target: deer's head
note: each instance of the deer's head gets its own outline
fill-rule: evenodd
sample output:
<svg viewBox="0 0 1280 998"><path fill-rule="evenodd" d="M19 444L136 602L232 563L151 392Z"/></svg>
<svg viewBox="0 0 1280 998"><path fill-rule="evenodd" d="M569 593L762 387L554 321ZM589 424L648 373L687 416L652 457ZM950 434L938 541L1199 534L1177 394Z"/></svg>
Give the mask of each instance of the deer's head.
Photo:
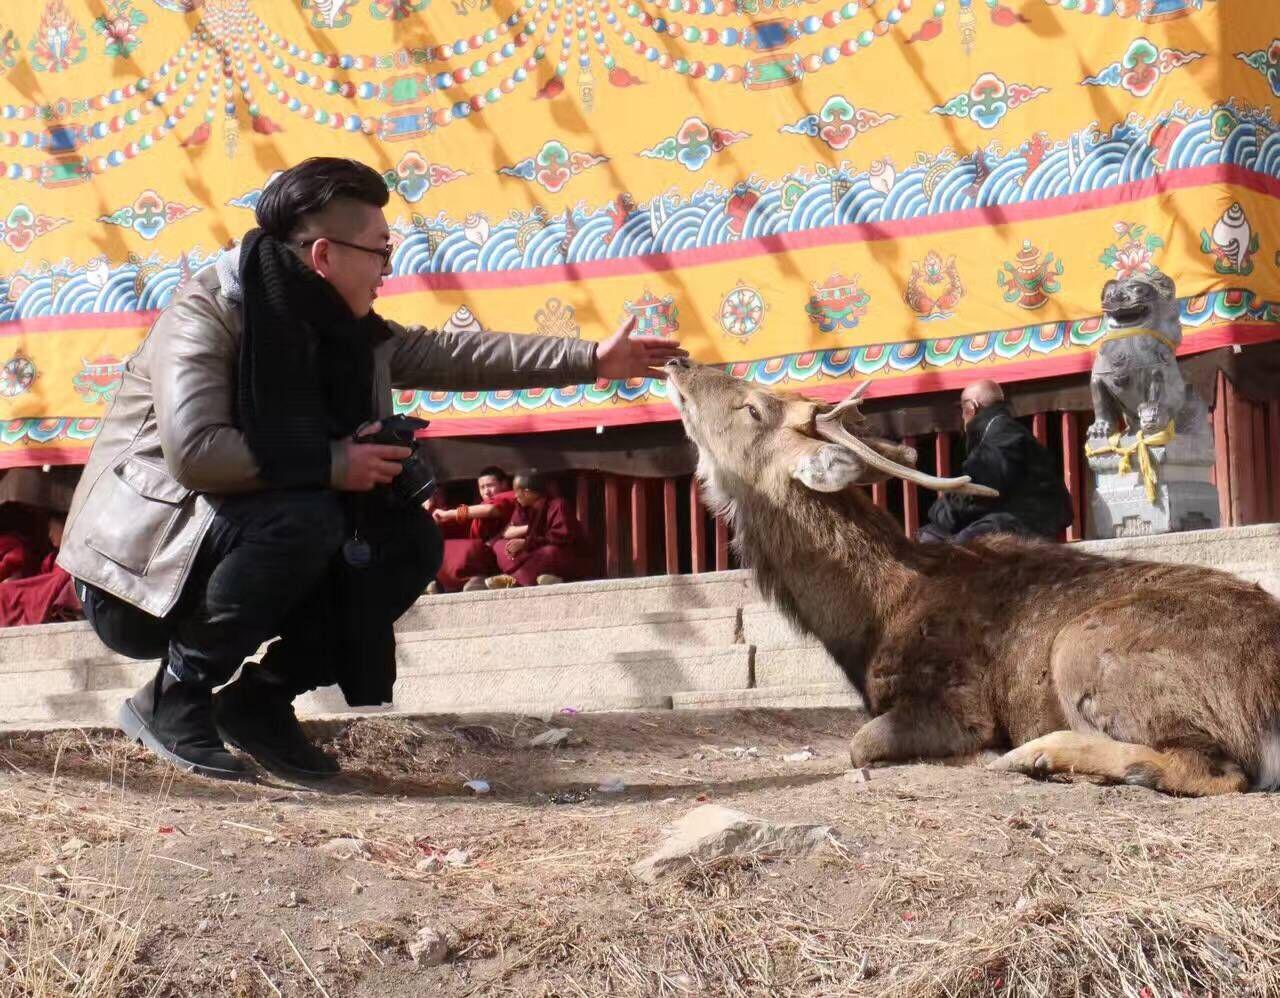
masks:
<svg viewBox="0 0 1280 998"><path fill-rule="evenodd" d="M723 370L678 359L667 363L669 392L699 453L699 474L713 490L713 498L730 508L751 492L779 505L787 502L797 482L815 492L834 493L853 485L871 483L895 477L938 491L956 491L995 498L996 491L970 482L969 477L939 478L916 470L916 453L912 448L867 434L860 404L865 382L844 401L834 406L794 396L786 397L728 375Z"/></svg>

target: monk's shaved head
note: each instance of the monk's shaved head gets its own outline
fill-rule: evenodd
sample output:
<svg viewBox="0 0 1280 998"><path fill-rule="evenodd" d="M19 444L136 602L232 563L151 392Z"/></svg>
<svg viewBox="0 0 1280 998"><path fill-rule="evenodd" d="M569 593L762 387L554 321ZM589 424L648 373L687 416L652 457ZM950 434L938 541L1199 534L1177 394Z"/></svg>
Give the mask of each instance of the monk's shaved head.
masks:
<svg viewBox="0 0 1280 998"><path fill-rule="evenodd" d="M989 379L984 379L968 385L962 392L961 400L974 402L981 408L1004 400L1004 394L999 384Z"/></svg>
<svg viewBox="0 0 1280 998"><path fill-rule="evenodd" d="M1004 401L1004 394L999 384L989 379L984 379L971 384L964 389L961 396L961 406L962 418L966 425L980 410L996 403Z"/></svg>

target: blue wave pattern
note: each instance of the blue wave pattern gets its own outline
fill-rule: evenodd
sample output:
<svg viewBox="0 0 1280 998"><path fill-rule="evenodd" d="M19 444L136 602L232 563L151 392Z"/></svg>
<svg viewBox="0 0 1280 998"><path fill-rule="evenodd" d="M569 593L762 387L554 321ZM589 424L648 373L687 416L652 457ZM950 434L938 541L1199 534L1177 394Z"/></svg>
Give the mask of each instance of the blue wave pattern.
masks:
<svg viewBox="0 0 1280 998"><path fill-rule="evenodd" d="M1026 146L1008 153L990 149L985 158L990 174L978 185L976 157L948 149L900 171L888 192L873 186L869 174L825 169L814 175L802 172L775 181L749 180L760 196L736 236L725 207L735 191L709 183L686 199L669 194L632 208L619 228L616 223L617 204L575 210L569 225L563 216L517 215L483 226L451 219L444 213L397 229L402 238L392 260L394 276L512 271L705 249L735 241L854 224L881 223L934 216L977 207L1009 206L1115 187L1171 171L1211 165L1233 165L1271 177L1280 177L1280 125L1271 112L1230 103L1198 112L1178 105L1169 114L1147 121L1134 116L1103 134L1094 125L1055 143L1029 173ZM58 315L154 309L167 305L182 276L178 263L153 260L113 267L105 278L67 260L37 275L22 272L23 288L14 292L18 275L0 278L0 321ZM1187 122L1162 161L1150 137L1172 115ZM201 261L197 251L187 266L212 262L217 253ZM833 198L833 183L844 193Z"/></svg>
<svg viewBox="0 0 1280 998"><path fill-rule="evenodd" d="M952 365L981 363L996 357L1005 361L1041 359L1066 348L1090 347L1104 334L1102 323L1096 318L939 340L917 341L820 351L725 365L725 371L765 386L905 372L923 368L942 369ZM488 416L567 408L578 404L617 401L666 401L665 382L645 380L517 391L471 392L400 391L393 395L394 410L403 413L482 412ZM1227 290L1182 301L1182 323L1188 332L1226 322L1247 322L1280 327L1280 302L1263 302L1249 291ZM0 445L87 443L97 434L100 422L97 418L50 418L13 419L0 424Z"/></svg>

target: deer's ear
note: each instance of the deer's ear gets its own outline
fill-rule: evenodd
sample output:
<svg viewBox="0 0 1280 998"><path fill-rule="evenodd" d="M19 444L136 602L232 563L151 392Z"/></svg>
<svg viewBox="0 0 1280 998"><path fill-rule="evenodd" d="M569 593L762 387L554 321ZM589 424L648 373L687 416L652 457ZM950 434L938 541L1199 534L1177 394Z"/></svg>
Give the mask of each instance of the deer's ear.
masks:
<svg viewBox="0 0 1280 998"><path fill-rule="evenodd" d="M868 469L852 451L834 444L827 444L812 449L802 456L792 468L792 476L811 490L822 492L836 492L860 481Z"/></svg>

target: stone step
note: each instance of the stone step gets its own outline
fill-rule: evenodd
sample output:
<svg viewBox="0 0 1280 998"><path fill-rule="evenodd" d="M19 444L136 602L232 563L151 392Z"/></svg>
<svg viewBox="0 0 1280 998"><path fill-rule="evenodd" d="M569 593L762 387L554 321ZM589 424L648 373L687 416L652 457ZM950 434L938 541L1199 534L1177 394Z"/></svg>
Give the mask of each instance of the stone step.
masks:
<svg viewBox="0 0 1280 998"><path fill-rule="evenodd" d="M526 589L450 594L421 598L397 623L398 632L494 626L503 629L516 622L560 623L585 618L624 618L647 613L738 607L757 598L749 571L740 571L596 581ZM114 654L101 643L86 621L0 629L0 673L7 663L41 660L110 658Z"/></svg>
<svg viewBox="0 0 1280 998"><path fill-rule="evenodd" d="M405 668L446 662L457 672L482 664L497 664L507 667L539 668L545 663L596 661L617 653L669 649L727 646L738 643L739 611L732 607L715 608L588 618L572 614L554 625L548 621L530 621L470 628L399 633L397 661Z"/></svg>
<svg viewBox="0 0 1280 998"><path fill-rule="evenodd" d="M665 656L676 662L685 651L736 646L740 613L735 607L637 614L624 618L574 618L557 629L542 621L508 623L499 628L481 627L399 633L397 637L398 690L413 677L445 675L455 677L494 670L540 675L539 670L605 661L634 662ZM109 654L93 659L39 659L5 664L0 685L0 709L41 702L50 695L137 688L153 676L158 662L131 660ZM478 699L487 700L492 694L484 693ZM688 683L690 689L700 688L698 683ZM528 692L537 693L536 684Z"/></svg>
<svg viewBox="0 0 1280 998"><path fill-rule="evenodd" d="M673 707L678 710L718 710L741 709L845 707L860 709L863 705L858 693L847 684L822 684L769 687L754 687L729 690L681 691L672 695Z"/></svg>
<svg viewBox="0 0 1280 998"><path fill-rule="evenodd" d="M584 582L537 588L445 594L420 599L400 620L396 627L401 631L503 625L516 621L561 621L584 617L627 617L637 614L739 606L760 599L748 570Z"/></svg>
<svg viewBox="0 0 1280 998"><path fill-rule="evenodd" d="M518 712L550 715L562 712L628 709L671 709L673 690L703 691L730 690L747 686L751 680L751 651L744 645L692 649L609 652L592 661L572 660L539 665L508 663L462 668L447 660L432 667L424 665L399 675L392 711L403 714L493 712ZM113 725L120 705L136 686L92 690L52 688L25 703L5 705L0 714L0 728L24 727L32 724ZM351 712L335 686L308 693L297 701L298 716L309 717ZM386 707L361 709L359 713L386 713Z"/></svg>

